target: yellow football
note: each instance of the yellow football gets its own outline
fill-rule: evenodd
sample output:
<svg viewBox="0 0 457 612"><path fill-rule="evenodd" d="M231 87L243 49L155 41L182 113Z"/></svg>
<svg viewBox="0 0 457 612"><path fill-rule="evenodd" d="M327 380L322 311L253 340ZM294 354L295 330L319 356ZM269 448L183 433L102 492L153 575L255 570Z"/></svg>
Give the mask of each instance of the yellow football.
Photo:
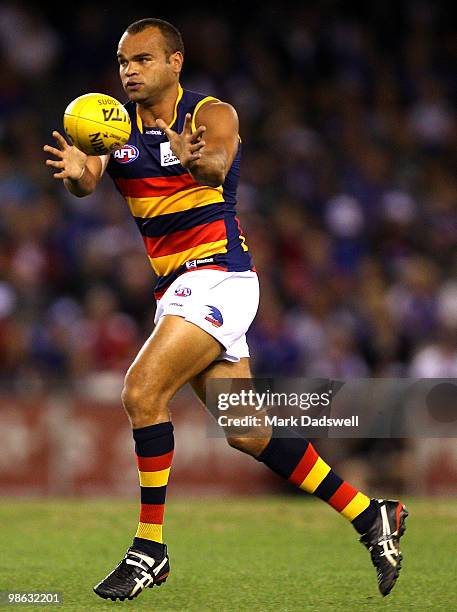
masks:
<svg viewBox="0 0 457 612"><path fill-rule="evenodd" d="M129 139L131 132L131 124L129 115L122 104L117 100L109 95L98 93L88 93L77 98L68 105L65 111L63 121L65 132L75 146L88 155L103 155L123 146Z"/></svg>

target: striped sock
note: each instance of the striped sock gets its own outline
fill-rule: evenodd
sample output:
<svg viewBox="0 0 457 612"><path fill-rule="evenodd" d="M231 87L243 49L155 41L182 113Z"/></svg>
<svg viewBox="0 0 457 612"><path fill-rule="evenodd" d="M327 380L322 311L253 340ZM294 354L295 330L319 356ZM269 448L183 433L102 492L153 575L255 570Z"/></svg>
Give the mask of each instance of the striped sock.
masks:
<svg viewBox="0 0 457 612"><path fill-rule="evenodd" d="M371 525L376 515L377 509L377 503L341 479L317 453L311 443L291 431L291 438L272 438L267 446L257 459L262 462L275 472L303 490L318 497L326 502L351 522L359 533L365 533Z"/></svg>
<svg viewBox="0 0 457 612"><path fill-rule="evenodd" d="M162 528L166 494L166 490L172 461L174 445L173 426L170 421L133 430L139 475L141 495L141 508L139 525L133 543L135 548L152 556L161 557L163 550Z"/></svg>

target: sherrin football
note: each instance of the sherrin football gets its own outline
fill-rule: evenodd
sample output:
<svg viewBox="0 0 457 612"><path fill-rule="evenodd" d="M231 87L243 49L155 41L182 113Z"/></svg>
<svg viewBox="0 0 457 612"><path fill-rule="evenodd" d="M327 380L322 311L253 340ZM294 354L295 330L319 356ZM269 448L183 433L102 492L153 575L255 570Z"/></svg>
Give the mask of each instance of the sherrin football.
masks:
<svg viewBox="0 0 457 612"><path fill-rule="evenodd" d="M98 93L88 93L77 98L68 105L65 111L63 121L65 133L76 147L88 155L103 155L123 146L129 139L131 132L131 124L129 115L122 104L117 100L109 95Z"/></svg>

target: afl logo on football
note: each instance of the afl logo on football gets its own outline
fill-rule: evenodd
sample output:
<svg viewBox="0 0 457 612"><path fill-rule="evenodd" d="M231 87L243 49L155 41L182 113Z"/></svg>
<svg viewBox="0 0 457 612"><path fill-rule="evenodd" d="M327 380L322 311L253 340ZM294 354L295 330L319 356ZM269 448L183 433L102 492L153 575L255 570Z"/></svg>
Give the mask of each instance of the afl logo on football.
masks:
<svg viewBox="0 0 457 612"><path fill-rule="evenodd" d="M134 145L127 144L116 150L112 154L115 160L119 163L123 164L130 163L137 159L139 155L139 151L137 147L133 146Z"/></svg>

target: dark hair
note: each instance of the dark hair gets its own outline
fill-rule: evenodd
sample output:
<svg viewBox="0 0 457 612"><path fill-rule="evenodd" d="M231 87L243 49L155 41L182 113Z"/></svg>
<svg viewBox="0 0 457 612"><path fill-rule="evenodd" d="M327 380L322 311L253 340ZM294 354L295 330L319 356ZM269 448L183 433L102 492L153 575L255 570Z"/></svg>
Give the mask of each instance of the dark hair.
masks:
<svg viewBox="0 0 457 612"><path fill-rule="evenodd" d="M167 56L168 56L178 51L184 55L184 46L181 34L177 28L167 21L155 18L146 18L137 21L129 25L125 31L129 34L136 34L153 27L159 29L165 39Z"/></svg>

